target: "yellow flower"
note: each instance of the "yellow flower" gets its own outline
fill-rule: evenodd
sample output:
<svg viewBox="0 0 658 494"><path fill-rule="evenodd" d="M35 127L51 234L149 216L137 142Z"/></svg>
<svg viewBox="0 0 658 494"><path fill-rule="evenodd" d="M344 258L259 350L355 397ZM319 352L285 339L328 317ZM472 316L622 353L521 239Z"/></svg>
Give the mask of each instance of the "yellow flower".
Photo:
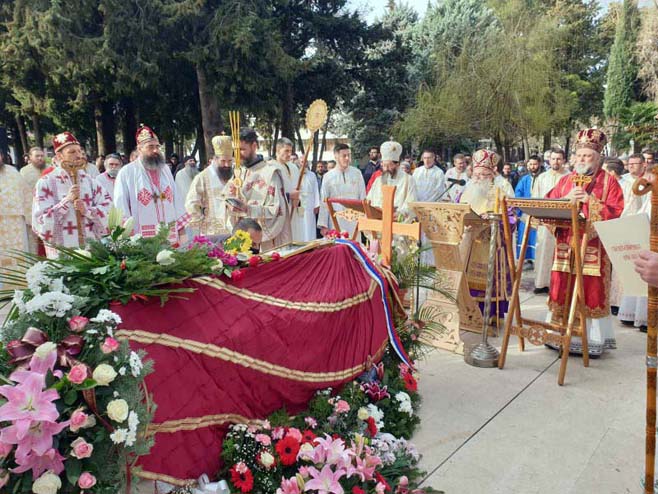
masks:
<svg viewBox="0 0 658 494"><path fill-rule="evenodd" d="M237 230L234 235L225 241L224 246L227 253L235 255L241 253L249 254L252 246L252 242L251 237L246 231L241 230Z"/></svg>

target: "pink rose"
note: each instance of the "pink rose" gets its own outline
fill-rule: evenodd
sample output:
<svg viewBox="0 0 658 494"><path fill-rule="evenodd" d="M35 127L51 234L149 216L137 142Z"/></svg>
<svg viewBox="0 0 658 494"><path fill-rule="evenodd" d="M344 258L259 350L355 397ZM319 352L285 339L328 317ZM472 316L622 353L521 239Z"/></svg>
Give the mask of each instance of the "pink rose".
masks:
<svg viewBox="0 0 658 494"><path fill-rule="evenodd" d="M255 436L255 440L261 444L265 446L269 446L271 443L271 439L268 435L264 434L258 434Z"/></svg>
<svg viewBox="0 0 658 494"><path fill-rule="evenodd" d="M12 450L14 445L5 443L0 443L0 459L7 457Z"/></svg>
<svg viewBox="0 0 658 494"><path fill-rule="evenodd" d="M77 432L80 428L84 427L88 419L88 415L83 412L82 413L82 409L78 409L71 414L70 425L70 430L73 432Z"/></svg>
<svg viewBox="0 0 658 494"><path fill-rule="evenodd" d="M67 375L69 381L75 384L82 384L88 376L88 372L87 367L83 364L78 364L73 366Z"/></svg>
<svg viewBox="0 0 658 494"><path fill-rule="evenodd" d="M78 480L78 486L82 489L89 489L96 485L97 480L91 473L87 472L83 472L80 476Z"/></svg>
<svg viewBox="0 0 658 494"><path fill-rule="evenodd" d="M336 404L334 409L336 413L340 414L349 412L350 408L350 405L344 400L339 400Z"/></svg>
<svg viewBox="0 0 658 494"><path fill-rule="evenodd" d="M286 437L291 437L295 439L296 441L301 442L302 440L302 434L300 430L296 428L290 428L287 432Z"/></svg>
<svg viewBox="0 0 658 494"><path fill-rule="evenodd" d="M71 454L74 458L81 459L88 458L92 455L93 449L93 445L86 442L83 438L79 437L71 445L72 449Z"/></svg>
<svg viewBox="0 0 658 494"><path fill-rule="evenodd" d="M88 324L89 320L88 318L81 316L73 316L69 321L69 327L71 331L76 332L82 332Z"/></svg>
<svg viewBox="0 0 658 494"><path fill-rule="evenodd" d="M115 339L111 337L107 337L104 341L101 346L101 351L105 354L111 353L119 349L119 342Z"/></svg>

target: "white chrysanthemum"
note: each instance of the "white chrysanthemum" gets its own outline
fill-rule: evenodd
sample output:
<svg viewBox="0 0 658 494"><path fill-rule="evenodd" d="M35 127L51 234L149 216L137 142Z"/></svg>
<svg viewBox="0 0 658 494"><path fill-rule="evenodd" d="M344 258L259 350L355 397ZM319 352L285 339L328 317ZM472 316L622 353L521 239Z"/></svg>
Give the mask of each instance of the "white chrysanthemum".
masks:
<svg viewBox="0 0 658 494"><path fill-rule="evenodd" d="M128 423L129 431L135 433L137 432L137 429L140 422L137 413L133 411L130 411L128 418Z"/></svg>
<svg viewBox="0 0 658 494"><path fill-rule="evenodd" d="M367 408L370 416L375 420L375 424L378 429L383 429L384 425L384 420L383 422L384 415L383 411L373 404L368 404Z"/></svg>
<svg viewBox="0 0 658 494"><path fill-rule="evenodd" d="M134 377L138 377L143 369L143 364L140 357L135 351L130 353L129 362L131 368L131 372Z"/></svg>
<svg viewBox="0 0 658 494"><path fill-rule="evenodd" d="M49 316L64 317L68 311L72 309L72 305L75 300L73 296L60 292L48 292L36 296L25 304L25 311L30 314L38 312L42 312Z"/></svg>
<svg viewBox="0 0 658 494"><path fill-rule="evenodd" d="M34 295L39 295L41 292L42 286L50 284L50 280L46 273L48 266L47 262L37 262L30 268L26 272L25 276L28 288L32 291Z"/></svg>
<svg viewBox="0 0 658 494"><path fill-rule="evenodd" d="M22 290L15 290L13 299L13 303L17 308L19 312L19 314L24 314L26 311L26 305L23 299L24 293Z"/></svg>
<svg viewBox="0 0 658 494"><path fill-rule="evenodd" d="M122 323L121 317L117 314L107 309L101 309L98 313L94 318L90 319L91 322L100 323L111 323L116 326Z"/></svg>
<svg viewBox="0 0 658 494"><path fill-rule="evenodd" d="M136 432L130 431L126 434L126 437L125 442L126 446L132 446L135 444L137 435Z"/></svg>
<svg viewBox="0 0 658 494"><path fill-rule="evenodd" d="M125 443L127 438L128 432L126 429L122 428L118 428L114 430L114 431L110 436L111 440L116 444L120 444Z"/></svg>

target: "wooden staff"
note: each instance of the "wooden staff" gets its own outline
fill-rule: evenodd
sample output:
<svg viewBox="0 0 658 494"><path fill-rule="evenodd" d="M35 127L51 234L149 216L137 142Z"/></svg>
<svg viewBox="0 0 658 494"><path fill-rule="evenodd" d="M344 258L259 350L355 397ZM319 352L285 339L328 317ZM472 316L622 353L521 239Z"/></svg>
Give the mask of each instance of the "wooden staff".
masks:
<svg viewBox="0 0 658 494"><path fill-rule="evenodd" d="M68 173L74 185L79 185L78 172L85 169L87 160L81 159L75 162L71 162L63 161L61 164L62 168ZM84 229L84 225L82 215L83 214L74 207L76 218L79 247L83 248L85 244ZM79 199L78 195L74 201Z"/></svg>
<svg viewBox="0 0 658 494"><path fill-rule="evenodd" d="M645 453L645 469L644 492L648 494L654 494L655 461L656 445L656 381L658 358L657 346L658 288L648 285L648 319L646 364L647 368L646 430ZM651 252L658 252L658 179L652 174L651 180L640 178L633 184L633 192L637 195L643 195L655 189L652 193L651 202L652 212L651 210L650 248Z"/></svg>

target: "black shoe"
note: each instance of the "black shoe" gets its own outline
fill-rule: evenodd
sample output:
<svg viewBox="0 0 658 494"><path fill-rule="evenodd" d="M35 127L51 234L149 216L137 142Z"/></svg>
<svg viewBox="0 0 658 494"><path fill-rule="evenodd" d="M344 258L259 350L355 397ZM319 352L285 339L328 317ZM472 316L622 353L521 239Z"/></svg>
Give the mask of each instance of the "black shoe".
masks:
<svg viewBox="0 0 658 494"><path fill-rule="evenodd" d="M619 307L617 306L611 306L611 313L613 316L617 316L619 311Z"/></svg>
<svg viewBox="0 0 658 494"><path fill-rule="evenodd" d="M549 288L548 287L545 287L541 288L535 288L533 291L534 294L545 294L549 292Z"/></svg>
<svg viewBox="0 0 658 494"><path fill-rule="evenodd" d="M642 325L639 327L639 331L643 333L647 333L647 332L648 329L646 325Z"/></svg>
<svg viewBox="0 0 658 494"><path fill-rule="evenodd" d="M634 321L632 321L620 320L621 323L626 326L634 326Z"/></svg>

